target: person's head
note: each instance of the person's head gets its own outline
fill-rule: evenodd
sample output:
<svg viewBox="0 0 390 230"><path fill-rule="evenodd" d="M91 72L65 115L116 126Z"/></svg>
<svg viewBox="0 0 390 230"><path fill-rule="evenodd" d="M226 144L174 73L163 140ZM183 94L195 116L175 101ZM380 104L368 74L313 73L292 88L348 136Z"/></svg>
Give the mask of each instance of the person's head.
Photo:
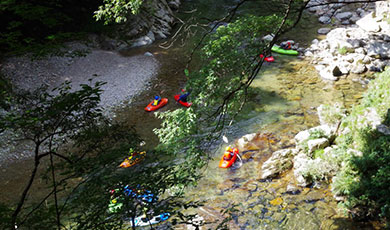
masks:
<svg viewBox="0 0 390 230"><path fill-rule="evenodd" d="M159 96L155 96L154 99L157 100L159 99Z"/></svg>
<svg viewBox="0 0 390 230"><path fill-rule="evenodd" d="M225 150L225 151L229 152L233 151L232 150L231 146L227 146Z"/></svg>
<svg viewBox="0 0 390 230"><path fill-rule="evenodd" d="M183 92L186 92L186 90L184 89L180 90Z"/></svg>

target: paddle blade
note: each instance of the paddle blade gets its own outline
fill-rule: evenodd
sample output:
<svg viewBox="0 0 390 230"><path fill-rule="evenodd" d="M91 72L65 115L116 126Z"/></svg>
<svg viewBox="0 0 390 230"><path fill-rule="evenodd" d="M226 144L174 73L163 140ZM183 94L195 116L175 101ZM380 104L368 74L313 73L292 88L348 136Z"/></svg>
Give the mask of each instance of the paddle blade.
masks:
<svg viewBox="0 0 390 230"><path fill-rule="evenodd" d="M227 143L228 143L228 139L225 135L222 137L224 142Z"/></svg>

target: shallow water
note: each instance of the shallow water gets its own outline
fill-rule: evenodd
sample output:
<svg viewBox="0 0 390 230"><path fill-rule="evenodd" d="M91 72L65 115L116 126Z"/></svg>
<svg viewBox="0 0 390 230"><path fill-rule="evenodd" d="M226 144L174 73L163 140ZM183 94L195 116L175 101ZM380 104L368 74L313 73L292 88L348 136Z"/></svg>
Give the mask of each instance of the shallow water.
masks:
<svg viewBox="0 0 390 230"><path fill-rule="evenodd" d="M291 172L287 172L278 179L264 181L259 179L261 165L275 150L294 146L292 140L295 134L304 129L317 125L316 107L323 103L341 102L348 106L358 100L363 88L349 79L343 79L335 83L320 81L314 68L306 61L284 55L275 55L276 62L266 64L251 86L252 92L248 102L235 124L229 129L228 137L231 142L243 135L256 132L261 133L265 137L257 141L258 150L245 153L241 167L227 170L218 168L223 146L212 152L213 157L205 171L205 177L200 180L197 187L188 189L185 199L205 202L204 206L192 211L205 220L215 222L204 227L216 227L225 216L220 212L234 206L237 210L232 213L233 220L228 223L229 229L361 229L367 226L355 224L338 212L337 204L332 197L326 185L319 185L315 188L300 188L297 194L286 194L286 185L295 183ZM178 104L174 102L173 97L185 85L186 79L183 70L186 63L185 53L189 48L176 45L168 50L160 48L156 44L123 52L122 55L135 55L151 52L159 60L161 68L158 77L150 82L149 88L131 101L131 107L118 108L116 112L117 119L124 122L129 126L135 126L138 132L146 141L145 149L154 147L158 141L152 130L160 125L160 121L154 117L154 113L145 112L144 108L156 94L168 98L169 102L161 111L179 108ZM12 194L21 190L25 183L23 177L29 173L29 165L25 162L19 162L2 171L3 176L0 194L9 194L2 197L3 202L13 200ZM301 38L293 33L288 36L300 39L303 45L313 38ZM41 181L33 193L39 197L39 188L44 187L45 183ZM315 31L318 25L314 24L304 31ZM216 9L224 12L232 1L226 1L226 9ZM176 229L192 229L187 226L180 226ZM193 1L193 4L198 4L202 7L202 1ZM207 9L199 9L201 13ZM315 37L315 33L307 32Z"/></svg>
<svg viewBox="0 0 390 230"><path fill-rule="evenodd" d="M339 213L336 202L331 195L329 188L326 184L317 184L315 188L299 188L296 194L286 193L287 184L296 186L294 175L290 171L273 180L260 180L261 165L275 150L294 147L293 137L300 131L318 124L316 109L320 104L337 102L344 103L344 98L338 89L330 82L325 82L319 79L314 69L305 60L300 60L295 57L275 56L277 62L267 64L251 86L257 94L251 98L240 119L231 129L229 139L233 140L248 133L258 132L262 135L255 142L257 150L243 154L243 162L241 168L231 169L219 169L218 165L224 145L216 153L205 171L205 176L194 189L189 189L187 196L191 201L205 201L204 207L192 211L208 221L217 222L206 227L215 228L226 215L221 215L220 212L231 207L235 207L236 211L232 213L233 220L229 222L228 229L359 229L366 228L370 230L372 226L358 225ZM355 95L365 89L346 79L348 87L354 88Z"/></svg>

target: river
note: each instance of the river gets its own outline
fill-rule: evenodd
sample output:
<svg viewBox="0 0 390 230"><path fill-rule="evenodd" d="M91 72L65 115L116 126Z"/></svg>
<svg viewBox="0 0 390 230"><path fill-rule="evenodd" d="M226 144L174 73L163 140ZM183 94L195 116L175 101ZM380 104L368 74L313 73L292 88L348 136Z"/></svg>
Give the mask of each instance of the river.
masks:
<svg viewBox="0 0 390 230"><path fill-rule="evenodd" d="M293 146L293 137L300 131L319 124L315 109L321 104L339 102L348 107L357 101L364 90L360 84L353 82L351 78L343 79L335 83L322 81L308 61L281 55L275 55L275 63L266 63L260 73L251 86L253 93L238 120L228 131L228 137L231 142L248 133L260 133L261 138L257 140L258 149L247 153L243 157L242 167L225 170L218 168L219 160L225 145L221 143L218 149L213 149L212 153L214 157L210 162L196 188L188 188L185 199L192 201L204 201L203 207L188 211L198 215L200 219L211 222L201 229L215 228L226 215L220 214L224 210L235 207L231 214L232 219L228 224L229 229L369 229L373 226L355 223L340 212L328 186L324 184L317 184L310 188L301 188L294 194L286 192L286 186L295 182L291 171L273 180L260 180L259 176L262 163L276 150ZM183 71L186 63L186 55L191 47L188 43L190 39L184 47L177 43L169 49L162 49L157 44L133 49L120 54L127 56L139 55L148 52L152 53L160 63L160 69L157 78L152 81L150 87L132 100L131 106L116 109L116 118L130 126L135 125L137 131L146 142L146 148L153 148L159 142L151 130L159 126L160 122L153 114L143 111L146 105L156 94L171 100L161 111L171 110L180 107L172 98L185 85L186 79ZM3 170L1 194L14 194L15 191L19 191L24 183L24 175L28 175L29 167L19 168L24 162L18 162ZM320 26L315 18L307 17L308 21L284 37L291 38L299 42L302 47L308 45L312 39L317 38L316 31ZM198 10L195 14L199 16L221 15L231 7L234 1L219 1L224 7L208 3L199 0L184 2L184 8L190 10L197 6ZM35 189L36 193L45 184L41 181ZM176 229L194 229L189 226L181 225ZM3 201L13 200L11 196L4 196ZM248 7L255 11L257 7Z"/></svg>

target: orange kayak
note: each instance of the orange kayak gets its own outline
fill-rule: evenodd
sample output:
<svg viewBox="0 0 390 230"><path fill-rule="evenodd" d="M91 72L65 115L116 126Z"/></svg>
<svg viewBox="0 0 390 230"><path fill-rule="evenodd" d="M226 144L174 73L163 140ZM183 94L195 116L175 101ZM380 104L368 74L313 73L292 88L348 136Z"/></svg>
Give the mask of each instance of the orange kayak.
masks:
<svg viewBox="0 0 390 230"><path fill-rule="evenodd" d="M178 101L180 96L180 94L176 94L178 95L174 95L174 98L177 102L186 107L190 107L192 104L193 103L186 102Z"/></svg>
<svg viewBox="0 0 390 230"><path fill-rule="evenodd" d="M123 161L119 166L119 167L126 168L130 167L138 163L145 158L146 154L146 152L134 152L134 153Z"/></svg>
<svg viewBox="0 0 390 230"><path fill-rule="evenodd" d="M146 108L145 106L145 110L150 112L151 111L157 110L158 109L164 106L168 103L168 99L166 98L162 98L159 104L155 106L153 105L153 101L149 103L149 104Z"/></svg>
<svg viewBox="0 0 390 230"><path fill-rule="evenodd" d="M219 166L221 168L227 168L231 167L236 160L237 158L237 153L233 153L235 154L229 159L225 159L223 155L221 159L220 161Z"/></svg>

